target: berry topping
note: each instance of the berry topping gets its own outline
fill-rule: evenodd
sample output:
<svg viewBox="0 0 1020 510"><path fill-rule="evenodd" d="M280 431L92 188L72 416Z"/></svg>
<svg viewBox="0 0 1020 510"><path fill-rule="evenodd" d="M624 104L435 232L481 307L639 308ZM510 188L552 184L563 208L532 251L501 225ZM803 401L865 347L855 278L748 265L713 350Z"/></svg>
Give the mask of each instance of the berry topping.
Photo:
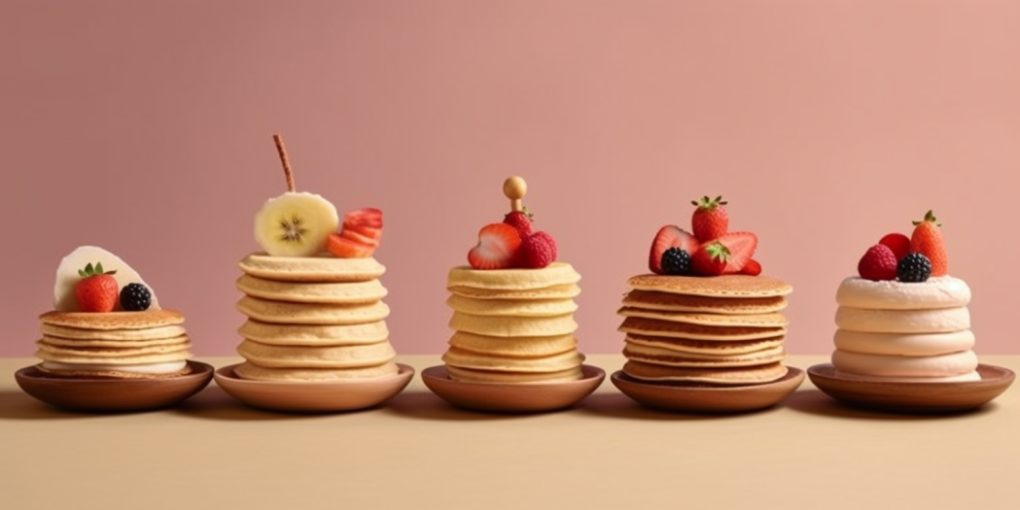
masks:
<svg viewBox="0 0 1020 510"><path fill-rule="evenodd" d="M146 286L140 283L131 283L122 288L119 296L121 308L127 311L143 311L148 309L151 305L151 292Z"/></svg>
<svg viewBox="0 0 1020 510"><path fill-rule="evenodd" d="M374 208L363 208L358 210L350 211L345 214L343 223L345 227L364 227L378 229L383 228L382 215L382 210Z"/></svg>
<svg viewBox="0 0 1020 510"><path fill-rule="evenodd" d="M468 260L471 266L476 269L501 269L511 267L514 261L514 257L521 243L521 239L516 228L504 223L495 223L484 226L479 232L478 236L479 240L477 245L468 252Z"/></svg>
<svg viewBox="0 0 1020 510"><path fill-rule="evenodd" d="M75 296L79 311L85 312L109 312L114 309L118 301L118 293L119 287L116 279L112 276L116 271L105 271L101 263L96 263L94 267L90 262L84 269L77 270L82 279L75 284Z"/></svg>
<svg viewBox="0 0 1020 510"><path fill-rule="evenodd" d="M721 196L711 199L707 196L703 196L700 201L691 201L696 208L692 216L692 229L695 237L701 242L712 241L726 234L728 230L728 215L724 207L727 203Z"/></svg>
<svg viewBox="0 0 1020 510"><path fill-rule="evenodd" d="M742 274L752 276L757 276L761 274L762 270L762 265L757 261L751 258L740 272Z"/></svg>
<svg viewBox="0 0 1020 510"><path fill-rule="evenodd" d="M537 232L524 238L521 242L514 260L514 267L533 269L538 269L546 267L557 259L557 246L552 236L545 232Z"/></svg>
<svg viewBox="0 0 1020 510"><path fill-rule="evenodd" d="M876 244L867 250L867 251L858 263L858 274L863 278L874 281L889 280L894 280L897 275L897 260L893 251L887 246L883 244Z"/></svg>
<svg viewBox="0 0 1020 510"><path fill-rule="evenodd" d="M685 251L691 256L696 253L700 245L696 238L691 234L674 225L666 225L660 228L652 243L649 256L649 270L657 274L666 274L663 268L662 263L665 252L671 248L679 248Z"/></svg>
<svg viewBox="0 0 1020 510"><path fill-rule="evenodd" d="M906 235L899 233L890 233L883 237L878 243L888 247L892 250L897 260L900 260L910 252L911 244L911 240Z"/></svg>
<svg viewBox="0 0 1020 510"><path fill-rule="evenodd" d="M504 219L504 223L512 226L517 229L519 235L523 238L531 234L532 215L525 209L521 211L513 211L507 214Z"/></svg>
<svg viewBox="0 0 1020 510"><path fill-rule="evenodd" d="M676 247L671 247L663 253L661 264L663 274L670 275L686 275L690 274L692 261L691 255L684 249Z"/></svg>
<svg viewBox="0 0 1020 510"><path fill-rule="evenodd" d="M692 258L692 269L694 273L706 276L715 276L723 274L727 265L731 259L731 254L729 249L722 243L718 241L711 241L701 246Z"/></svg>
<svg viewBox="0 0 1020 510"><path fill-rule="evenodd" d="M913 222L915 226L910 241L910 251L923 254L929 259L931 266L931 276L943 276L948 274L948 259L941 230L941 224L936 222L936 218L930 209L922 220Z"/></svg>
<svg viewBox="0 0 1020 510"><path fill-rule="evenodd" d="M898 262L896 270L897 277L903 282L924 282L931 276L932 270L932 266L930 260L923 254L916 252L911 252Z"/></svg>
<svg viewBox="0 0 1020 510"><path fill-rule="evenodd" d="M724 274L733 274L740 273L747 264L752 258L756 249L758 240L756 235L750 232L742 231L740 232L729 232L718 238L717 241L725 246L729 253L729 259L724 270Z"/></svg>
<svg viewBox="0 0 1020 510"><path fill-rule="evenodd" d="M345 258L366 258L371 257L376 247L352 239L349 237L344 237L342 233L333 233L328 238L326 247L328 251L336 257Z"/></svg>
<svg viewBox="0 0 1020 510"><path fill-rule="evenodd" d="M364 258L371 257L380 242L383 228L382 211L374 208L363 208L345 213L342 227L340 232L331 234L327 240L326 249L335 256L342 258Z"/></svg>

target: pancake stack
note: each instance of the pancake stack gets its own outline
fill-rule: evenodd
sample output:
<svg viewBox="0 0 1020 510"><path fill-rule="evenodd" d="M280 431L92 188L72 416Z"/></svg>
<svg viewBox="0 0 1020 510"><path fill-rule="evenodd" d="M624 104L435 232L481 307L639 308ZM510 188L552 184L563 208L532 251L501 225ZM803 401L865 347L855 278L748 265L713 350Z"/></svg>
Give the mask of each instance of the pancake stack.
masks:
<svg viewBox="0 0 1020 510"><path fill-rule="evenodd" d="M447 302L454 312L449 324L455 332L449 341L449 347L443 357L450 379L471 382L512 383L530 383L581 379L583 357L577 350L577 341L574 335L578 324L572 319L577 306L573 299L581 292L577 284L581 276L567 263L555 262L541 269L474 270L469 267L455 267L449 272L447 288L452 293Z"/></svg>
<svg viewBox="0 0 1020 510"><path fill-rule="evenodd" d="M191 356L189 339L185 332L183 315L173 310L159 309L142 311L95 313L50 311L40 316L42 338L37 341L38 350L35 355L44 361L37 367L42 371L58 376L108 378L154 378L184 375L190 371L186 361Z"/></svg>
<svg viewBox="0 0 1020 510"><path fill-rule="evenodd" d="M389 315L389 308L382 300L388 292L378 279L386 270L375 258L295 257L279 257L252 253L238 264L244 273L236 282L236 287L246 295L237 303L237 309L249 318L237 331L245 339L236 350L247 361L235 368L235 375L245 379L276 381L324 381L379 377L395 374L400 370L394 362L395 352L388 339L388 330L384 319Z"/></svg>
<svg viewBox="0 0 1020 510"><path fill-rule="evenodd" d="M728 385L761 384L779 379L786 375L788 369L781 363L786 355L783 347L788 321L780 312L787 306L786 296L792 291L792 286L773 278L762 276L730 275L711 277L666 276L649 274L632 277L628 282L631 289L623 298L623 307L617 312L625 318L619 330L626 333L623 355L628 359L623 369L627 376L644 382Z"/></svg>

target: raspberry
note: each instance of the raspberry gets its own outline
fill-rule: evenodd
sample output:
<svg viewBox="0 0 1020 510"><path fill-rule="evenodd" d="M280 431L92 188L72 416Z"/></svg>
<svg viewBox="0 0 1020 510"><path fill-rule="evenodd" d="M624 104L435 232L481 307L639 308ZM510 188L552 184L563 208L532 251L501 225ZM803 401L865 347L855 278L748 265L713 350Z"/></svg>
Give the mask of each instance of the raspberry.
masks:
<svg viewBox="0 0 1020 510"><path fill-rule="evenodd" d="M503 222L512 226L517 230L521 238L528 237L531 233L531 215L525 211L514 211L505 215L504 221Z"/></svg>
<svg viewBox="0 0 1020 510"><path fill-rule="evenodd" d="M535 269L547 267L551 263L556 260L557 252L557 246L552 236L545 232L537 232L524 238L519 246L514 266L520 268L528 268Z"/></svg>
<svg viewBox="0 0 1020 510"><path fill-rule="evenodd" d="M897 261L895 253L889 247L882 244L878 244L871 247L860 260L858 266L858 272L861 277L866 279L875 281L886 280L894 280L897 276Z"/></svg>

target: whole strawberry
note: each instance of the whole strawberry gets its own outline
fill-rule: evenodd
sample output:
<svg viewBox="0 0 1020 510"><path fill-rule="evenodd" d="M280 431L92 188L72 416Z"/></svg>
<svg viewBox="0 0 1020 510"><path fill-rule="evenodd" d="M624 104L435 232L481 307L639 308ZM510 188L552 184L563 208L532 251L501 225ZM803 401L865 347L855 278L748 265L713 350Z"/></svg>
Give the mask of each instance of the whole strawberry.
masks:
<svg viewBox="0 0 1020 510"><path fill-rule="evenodd" d="M514 267L532 269L537 269L546 267L556 260L557 254L557 246L552 236L545 232L540 231L523 238L517 252L515 260Z"/></svg>
<svg viewBox="0 0 1020 510"><path fill-rule="evenodd" d="M891 248L883 244L876 244L868 249L858 263L858 273L862 278L874 281L895 280L897 276L897 257Z"/></svg>
<svg viewBox="0 0 1020 510"><path fill-rule="evenodd" d="M105 272L101 263L97 263L94 267L90 262L84 269L77 271L82 278L75 286L75 296L79 310L83 312L111 312L119 301L119 286L113 275L116 271Z"/></svg>
<svg viewBox="0 0 1020 510"><path fill-rule="evenodd" d="M505 215L504 221L503 222L514 227L518 232L521 238L524 238L531 234L531 225L533 218L531 214L526 209L522 211L513 211Z"/></svg>
<svg viewBox="0 0 1020 510"><path fill-rule="evenodd" d="M913 221L915 227L910 240L910 251L920 253L926 256L931 261L931 277L948 275L948 259L942 234L940 229L941 225L933 214L933 211L929 210L922 221Z"/></svg>
<svg viewBox="0 0 1020 510"><path fill-rule="evenodd" d="M696 208L692 216L692 228L694 236L702 243L714 240L726 234L728 230L728 215L724 207L728 203L719 196L712 199L705 195L700 201L691 201Z"/></svg>
<svg viewBox="0 0 1020 510"><path fill-rule="evenodd" d="M715 276L722 275L731 259L731 255L730 250L722 243L717 241L713 241L703 245L692 257L691 268L694 274L706 276Z"/></svg>

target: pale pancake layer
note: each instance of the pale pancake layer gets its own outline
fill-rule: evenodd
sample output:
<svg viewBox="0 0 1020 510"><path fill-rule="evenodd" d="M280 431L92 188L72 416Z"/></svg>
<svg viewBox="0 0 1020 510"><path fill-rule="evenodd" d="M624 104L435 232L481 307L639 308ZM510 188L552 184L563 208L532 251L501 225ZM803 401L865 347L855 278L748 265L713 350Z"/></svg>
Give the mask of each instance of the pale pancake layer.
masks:
<svg viewBox="0 0 1020 510"><path fill-rule="evenodd" d="M634 317L626 317L619 328L620 332L659 337L692 339L692 340L735 341L751 340L784 336L787 330L783 327L743 327L709 326Z"/></svg>
<svg viewBox="0 0 1020 510"><path fill-rule="evenodd" d="M955 353L933 356L920 357L890 356L855 353L837 350L832 353L832 362L836 369L844 372L870 376L885 377L941 377L965 374L975 371L978 365L978 360L974 352L969 350Z"/></svg>
<svg viewBox="0 0 1020 510"><path fill-rule="evenodd" d="M885 310L911 310L962 307L967 305L971 298L971 290L963 280L949 276L931 277L924 282L873 281L857 277L850 277L843 280L837 290L836 300L839 305L855 308Z"/></svg>
<svg viewBox="0 0 1020 510"><path fill-rule="evenodd" d="M841 306L837 308L835 321L838 328L850 331L882 333L936 333L966 330L970 328L970 318L968 309L964 307L918 310L877 310L853 308Z"/></svg>
<svg viewBox="0 0 1020 510"><path fill-rule="evenodd" d="M746 354L782 346L784 342L784 337L776 337L757 340L739 341L710 341L646 336L635 334L627 334L624 341L629 344L642 345L683 353L719 356L726 356Z"/></svg>
<svg viewBox="0 0 1020 510"><path fill-rule="evenodd" d="M48 358L53 361L61 361L58 357L64 356L78 359L101 360L112 358L139 357L139 356L181 352L189 350L191 343L186 335L177 338L171 343L125 346L120 345L115 347L90 345L79 342L74 345L53 344L45 337L36 342L39 352L44 352L52 357Z"/></svg>
<svg viewBox="0 0 1020 510"><path fill-rule="evenodd" d="M295 346L352 345L377 343L388 339L389 332L385 321L378 321L358 324L344 325L322 325L278 324L261 322L250 318L238 329L238 333L241 337L270 345Z"/></svg>
<svg viewBox="0 0 1020 510"><path fill-rule="evenodd" d="M522 358L483 354L450 347L442 356L442 360L449 366L481 370L504 372L526 373L545 372L559 372L580 366L583 362L584 356L574 350L542 357Z"/></svg>
<svg viewBox="0 0 1020 510"><path fill-rule="evenodd" d="M726 298L750 298L784 296L792 292L792 286L780 280L766 276L728 275L709 277L693 277L646 274L632 277L628 281L628 285L634 289L696 296Z"/></svg>
<svg viewBox="0 0 1020 510"><path fill-rule="evenodd" d="M173 338L185 334L185 327L178 325L161 326L144 329L124 329L102 330L75 328L42 323L40 327L43 336L77 340L99 340L111 342L120 341L128 342L137 341L148 341Z"/></svg>
<svg viewBox="0 0 1020 510"><path fill-rule="evenodd" d="M475 270L468 266L453 267L448 274L447 288L466 287L482 289L507 290L530 290L577 283L581 277L571 265L563 262L554 262L547 267L540 269Z"/></svg>
<svg viewBox="0 0 1020 510"><path fill-rule="evenodd" d="M478 383L519 384L552 382L578 380L584 376L581 367L572 368L561 372L541 372L537 373L503 372L469 369L446 365L447 373L451 379L466 382Z"/></svg>
<svg viewBox="0 0 1020 510"><path fill-rule="evenodd" d="M743 327L785 327L789 321L780 313L745 315L728 315L692 312L675 312L656 310L650 310L628 307L623 307L616 312L623 317L637 317L690 324L710 326Z"/></svg>
<svg viewBox="0 0 1020 510"><path fill-rule="evenodd" d="M463 286L456 286L447 288L452 294L469 298L491 300L532 300L555 299L570 299L579 295L581 291L580 287L575 284L551 285L551 286L537 289L515 290L485 289Z"/></svg>
<svg viewBox="0 0 1020 510"><path fill-rule="evenodd" d="M506 337L533 336L559 336L573 333L578 327L571 314L549 317L492 317L471 315L458 312L454 312L448 326L454 330L489 336Z"/></svg>
<svg viewBox="0 0 1020 510"><path fill-rule="evenodd" d="M855 332L838 329L834 335L834 344L838 350L868 354L903 356L930 356L970 350L975 346L975 336L971 330L943 333L917 334L873 333Z"/></svg>
<svg viewBox="0 0 1020 510"><path fill-rule="evenodd" d="M396 354L388 341L363 345L331 346L316 347L300 346L296 347L267 345L245 340L237 347L237 352L248 361L262 367L271 368L344 368L376 366L393 360Z"/></svg>
<svg viewBox="0 0 1020 510"><path fill-rule="evenodd" d="M627 359L657 365L684 367L743 367L767 364L783 360L786 356L782 346L770 348L755 352L740 354L715 355L694 353L682 353L668 349L638 344L626 343L623 353Z"/></svg>
<svg viewBox="0 0 1020 510"><path fill-rule="evenodd" d="M186 338L186 334L171 338L162 338L151 340L93 340L71 339L43 335L41 342L49 345L58 346L92 348L102 348L125 349L142 348L160 346L173 345L181 343L181 338Z"/></svg>
<svg viewBox="0 0 1020 510"><path fill-rule="evenodd" d="M259 278L292 282L347 282L370 281L384 275L385 267L373 258L338 258L328 254L315 257L283 257L271 256L264 253L252 253L239 262L240 269L245 273Z"/></svg>
<svg viewBox="0 0 1020 510"><path fill-rule="evenodd" d="M106 379L112 378L119 379L142 379L175 377L191 373L191 369L185 360L171 362L136 365L118 365L97 363L93 364L71 364L49 361L44 361L36 366L39 370L55 376L66 377Z"/></svg>
<svg viewBox="0 0 1020 510"><path fill-rule="evenodd" d="M369 379L394 375L399 372L399 368L394 362L386 362L379 365L364 367L339 369L317 368L282 368L262 367L249 362L245 362L234 368L234 372L238 377L251 380L304 382L315 381L338 381L358 379Z"/></svg>
<svg viewBox="0 0 1020 510"><path fill-rule="evenodd" d="M579 306L571 299L543 300L482 300L453 295L447 299L447 305L455 311L472 315L487 316L532 317L548 317L569 314L575 312Z"/></svg>
<svg viewBox="0 0 1020 510"><path fill-rule="evenodd" d="M292 282L259 278L249 275L242 275L236 282L236 288L247 295L269 300L304 303L347 304L361 304L379 301L387 295L387 289L376 279L360 282L323 283L319 282Z"/></svg>
<svg viewBox="0 0 1020 510"><path fill-rule="evenodd" d="M751 367L715 368L671 367L651 364L630 360L625 363L623 369L624 373L633 378L651 382L683 382L706 383L721 385L737 385L766 383L780 379L787 374L787 368L779 362Z"/></svg>
<svg viewBox="0 0 1020 510"><path fill-rule="evenodd" d="M45 325L79 329L107 331L108 330L135 330L148 329L184 324L184 316L179 312L167 309L134 312L117 312L99 313L77 312L60 312L52 311L42 314L38 319Z"/></svg>
<svg viewBox="0 0 1020 510"><path fill-rule="evenodd" d="M530 358L547 356L575 350L577 346L577 340L572 334L555 336L533 337L495 337L480 335L464 332L456 332L450 339L448 343L451 348L455 348L465 351L514 358Z"/></svg>
<svg viewBox="0 0 1020 510"><path fill-rule="evenodd" d="M677 312L698 312L730 315L751 314L765 314L778 312L786 308L788 303L786 297L778 296L755 298L721 298L696 296L663 292L642 290L632 290L623 297L623 306L648 310L657 310Z"/></svg>
<svg viewBox="0 0 1020 510"><path fill-rule="evenodd" d="M41 347L36 351L35 356L45 361L52 361L71 364L89 364L100 363L112 365L131 365L152 364L186 360L193 355L186 347L177 351L127 356L98 356L92 352L71 351L63 350L56 353L51 345L46 350Z"/></svg>
<svg viewBox="0 0 1020 510"><path fill-rule="evenodd" d="M237 304L237 309L249 317L264 322L287 324L321 324L325 325L334 324L356 324L384 320L389 314L389 307L381 301L369 304L347 305L300 303L293 303L265 300L245 295Z"/></svg>

